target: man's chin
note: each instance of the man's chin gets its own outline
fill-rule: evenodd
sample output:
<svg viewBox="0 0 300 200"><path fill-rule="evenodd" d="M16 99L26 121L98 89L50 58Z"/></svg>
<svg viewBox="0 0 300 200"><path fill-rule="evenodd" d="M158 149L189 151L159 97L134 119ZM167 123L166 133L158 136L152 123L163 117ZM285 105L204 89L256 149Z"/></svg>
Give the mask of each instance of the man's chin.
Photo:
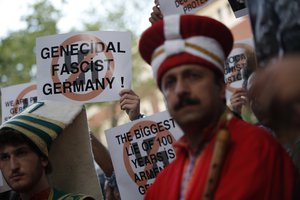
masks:
<svg viewBox="0 0 300 200"><path fill-rule="evenodd" d="M24 183L20 181L18 182L16 182L12 184L10 184L10 187L15 191L19 193L21 193L25 191L27 191L27 184Z"/></svg>
<svg viewBox="0 0 300 200"><path fill-rule="evenodd" d="M199 114L191 113L191 112L189 113L181 114L176 117L174 117L175 121L179 124L180 127L187 127L192 126L199 125L199 122L201 118Z"/></svg>

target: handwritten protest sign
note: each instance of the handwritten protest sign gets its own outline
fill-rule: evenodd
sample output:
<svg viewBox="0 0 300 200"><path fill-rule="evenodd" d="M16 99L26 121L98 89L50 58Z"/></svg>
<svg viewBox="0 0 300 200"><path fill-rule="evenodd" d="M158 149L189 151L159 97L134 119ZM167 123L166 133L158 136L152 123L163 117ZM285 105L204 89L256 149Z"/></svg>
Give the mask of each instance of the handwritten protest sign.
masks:
<svg viewBox="0 0 300 200"><path fill-rule="evenodd" d="M143 199L143 196L148 188L154 181L158 173L166 167L175 157L175 150L173 149L173 145L178 138L182 135L182 131L171 117L167 111L164 111L142 119L136 120L118 127L113 128L105 131L107 141L112 159L120 193L122 199Z"/></svg>
<svg viewBox="0 0 300 200"><path fill-rule="evenodd" d="M23 84L20 84L3 88L1 88L2 100L1 104L2 106L2 122L4 122L11 118L13 116L23 111L25 108L34 103L38 101L37 94L37 87L36 83L27 83Z"/></svg>
<svg viewBox="0 0 300 200"><path fill-rule="evenodd" d="M160 8L160 9L164 16L176 14L191 14L195 13L203 8L215 0L159 0Z"/></svg>
<svg viewBox="0 0 300 200"><path fill-rule="evenodd" d="M40 99L78 102L82 103L89 102L98 102L119 100L119 91L124 88L130 88L131 82L131 37L129 32L103 31L97 32L73 33L48 36L37 38L36 56L38 69L37 79L38 87L38 95Z"/></svg>
<svg viewBox="0 0 300 200"><path fill-rule="evenodd" d="M227 100L229 100L233 92L238 88L246 87L248 78L252 72L256 69L256 61L254 49L254 43L252 38L248 38L250 39L242 40L238 41L234 43L234 46L225 63L225 81L227 90L226 91L226 96Z"/></svg>

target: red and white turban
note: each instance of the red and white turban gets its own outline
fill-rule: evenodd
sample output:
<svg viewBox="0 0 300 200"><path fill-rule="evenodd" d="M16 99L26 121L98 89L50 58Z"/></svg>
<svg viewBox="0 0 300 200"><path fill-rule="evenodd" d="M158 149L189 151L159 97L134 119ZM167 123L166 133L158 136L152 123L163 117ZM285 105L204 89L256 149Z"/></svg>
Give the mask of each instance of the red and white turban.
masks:
<svg viewBox="0 0 300 200"><path fill-rule="evenodd" d="M198 64L212 69L217 73L224 74L224 62L231 50L233 45L233 37L231 31L225 25L220 22L208 17L195 15L173 15L169 16L165 16L164 19L157 22L147 29L142 35L139 42L139 51L143 59L153 67L153 74L159 86L161 81L162 75L168 70L174 67L184 64Z"/></svg>

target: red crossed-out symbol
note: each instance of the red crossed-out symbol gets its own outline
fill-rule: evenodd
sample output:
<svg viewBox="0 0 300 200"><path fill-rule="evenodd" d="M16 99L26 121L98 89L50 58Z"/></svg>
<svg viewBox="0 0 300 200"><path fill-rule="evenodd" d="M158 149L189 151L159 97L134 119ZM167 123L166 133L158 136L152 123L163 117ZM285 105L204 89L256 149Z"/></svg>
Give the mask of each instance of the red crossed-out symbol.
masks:
<svg viewBox="0 0 300 200"><path fill-rule="evenodd" d="M143 186L147 184L147 180L143 179L144 180L135 180L135 172L130 162L130 159L126 152L126 149L129 149L132 144L130 144L132 143L128 141L124 143L123 150L123 158L126 170L132 180L139 186ZM169 131L165 129L164 131L157 132L153 141L153 145L151 150L150 151L147 156L154 154L155 154L159 151L160 145L158 141L160 139L161 141L162 137L170 136L175 143L176 140L173 136ZM139 128L149 126L154 124L157 122L151 121L142 121L140 122L135 124L130 130L130 134L129 134L131 138L135 138L134 130L141 129ZM153 168L154 164L157 164L155 163L151 163L144 166L144 172L148 171Z"/></svg>
<svg viewBox="0 0 300 200"><path fill-rule="evenodd" d="M77 93L71 92L61 93L65 96L70 99L77 101L86 101L91 99L97 96L103 92L103 88L98 88L97 90L93 90L89 92L85 93ZM60 46L66 47L68 45L79 42L88 41L88 42L93 41L97 44L99 42L105 44L99 38L93 35L85 34L79 34L71 37L64 41ZM111 79L112 76L114 71L115 65L114 67L114 62L110 62L110 64L107 71L105 75L105 78ZM97 55L96 51L92 51L94 52L87 54L81 62L89 62ZM74 82L79 76L82 73L79 69L78 73L75 73L71 75L65 80L64 81L70 82ZM52 76L53 83L58 83L62 82L59 77L56 71L54 75L55 76ZM113 55L111 51L105 51L103 52L106 58L109 59L113 60ZM59 61L59 57L56 57L52 59L52 66L57 65ZM59 49L58 54L59 56L61 53ZM105 87L108 85L106 81L105 83ZM89 67L88 66L87 64L85 68ZM63 88L60 89L63 90Z"/></svg>
<svg viewBox="0 0 300 200"><path fill-rule="evenodd" d="M19 103L26 95L35 90L37 90L37 86L38 85L35 84L31 85L22 90L18 95L13 104L13 109L17 111L18 109ZM19 114L16 112L13 115Z"/></svg>

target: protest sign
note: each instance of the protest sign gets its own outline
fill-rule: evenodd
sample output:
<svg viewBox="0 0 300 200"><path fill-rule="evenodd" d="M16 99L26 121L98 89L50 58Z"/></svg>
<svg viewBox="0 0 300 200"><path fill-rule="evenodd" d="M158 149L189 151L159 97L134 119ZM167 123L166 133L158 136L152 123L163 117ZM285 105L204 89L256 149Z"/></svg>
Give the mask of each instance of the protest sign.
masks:
<svg viewBox="0 0 300 200"><path fill-rule="evenodd" d="M129 32L105 31L99 31L95 32L73 33L48 36L37 38L36 53L37 64L38 70L37 75L38 95L41 100L54 100L83 103L90 102L96 102L113 101L119 99L119 91L124 88L130 88L131 82L131 37Z"/></svg>
<svg viewBox="0 0 300 200"><path fill-rule="evenodd" d="M176 14L191 14L195 13L203 8L215 0L160 0L159 2L161 11L164 16Z"/></svg>
<svg viewBox="0 0 300 200"><path fill-rule="evenodd" d="M158 173L166 167L169 163L175 159L175 151L173 148L173 144L183 135L181 130L167 111L164 111L142 119L136 120L126 124L105 131L107 141L110 153L113 163L118 185L120 193L122 199L143 199L143 196L148 188L154 181Z"/></svg>
<svg viewBox="0 0 300 200"><path fill-rule="evenodd" d="M3 88L1 88L1 92L2 102L1 101L2 109L2 123L6 121L12 117L13 116L23 111L25 108L34 103L38 101L37 94L37 87L36 83L26 83L24 84L20 84Z"/></svg>
<svg viewBox="0 0 300 200"><path fill-rule="evenodd" d="M252 72L256 69L256 60L254 48L254 43L252 38L251 38L243 40L237 41L236 41L232 50L226 60L225 65L225 72L226 94L226 99L229 100L233 92L238 88L242 88L242 87L246 88L248 78Z"/></svg>
<svg viewBox="0 0 300 200"><path fill-rule="evenodd" d="M236 18L242 17L243 16L248 15L248 11L245 0L228 0L229 3L231 7L233 12L234 12Z"/></svg>

